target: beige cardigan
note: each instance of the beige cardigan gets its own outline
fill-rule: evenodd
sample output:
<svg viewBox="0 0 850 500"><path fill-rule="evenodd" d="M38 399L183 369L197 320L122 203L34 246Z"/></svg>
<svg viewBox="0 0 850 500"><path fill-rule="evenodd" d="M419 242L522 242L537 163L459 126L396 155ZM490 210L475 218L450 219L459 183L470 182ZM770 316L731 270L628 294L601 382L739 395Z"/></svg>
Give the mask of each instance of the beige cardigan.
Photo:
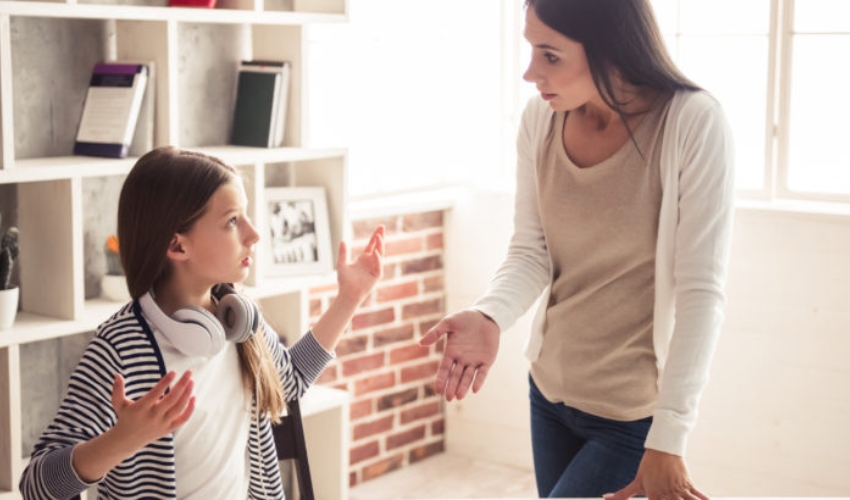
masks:
<svg viewBox="0 0 850 500"><path fill-rule="evenodd" d="M734 192L733 147L731 132L719 103L707 93L682 91L674 95L665 125L661 157L662 200L657 241L653 338L659 371L659 399L645 447L684 456L688 435L696 422L699 397L708 381L709 368L724 315L725 297L724 292L731 242ZM505 260L494 275L486 292L472 306L495 320L502 332L506 330L543 294L526 346L526 354L532 362L538 357L543 339L543 324L551 279L551 264L538 212L536 154L547 124L551 121L552 109L539 96L530 100L524 112L517 142L518 155L514 231Z"/></svg>

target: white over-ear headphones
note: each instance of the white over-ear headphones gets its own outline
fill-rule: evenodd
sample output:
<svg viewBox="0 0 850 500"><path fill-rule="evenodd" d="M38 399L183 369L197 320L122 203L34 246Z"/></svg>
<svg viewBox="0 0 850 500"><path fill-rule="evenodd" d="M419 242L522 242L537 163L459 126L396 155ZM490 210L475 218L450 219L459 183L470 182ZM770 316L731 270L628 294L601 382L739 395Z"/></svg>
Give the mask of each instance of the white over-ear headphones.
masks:
<svg viewBox="0 0 850 500"><path fill-rule="evenodd" d="M141 307L146 315L173 344L178 350L187 355L211 356L223 350L226 341L237 343L245 342L253 337L257 330L259 322L257 309L253 302L237 293L229 284L219 284L212 288L212 296L218 300L215 315L201 307L191 305L181 308L169 317L158 307L150 291L139 299Z"/></svg>

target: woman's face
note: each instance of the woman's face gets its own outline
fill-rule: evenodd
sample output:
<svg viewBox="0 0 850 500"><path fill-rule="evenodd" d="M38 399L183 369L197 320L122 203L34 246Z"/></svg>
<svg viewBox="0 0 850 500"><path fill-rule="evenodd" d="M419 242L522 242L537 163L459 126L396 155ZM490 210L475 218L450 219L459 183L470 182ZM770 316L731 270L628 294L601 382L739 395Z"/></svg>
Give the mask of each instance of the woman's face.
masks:
<svg viewBox="0 0 850 500"><path fill-rule="evenodd" d="M542 96L555 111L567 111L575 109L591 101L601 103L601 98L594 84L583 45L567 37L543 23L538 17L534 8L530 7L526 10L526 22L524 35L532 47L532 55L530 64L523 76L524 80L535 84Z"/></svg>

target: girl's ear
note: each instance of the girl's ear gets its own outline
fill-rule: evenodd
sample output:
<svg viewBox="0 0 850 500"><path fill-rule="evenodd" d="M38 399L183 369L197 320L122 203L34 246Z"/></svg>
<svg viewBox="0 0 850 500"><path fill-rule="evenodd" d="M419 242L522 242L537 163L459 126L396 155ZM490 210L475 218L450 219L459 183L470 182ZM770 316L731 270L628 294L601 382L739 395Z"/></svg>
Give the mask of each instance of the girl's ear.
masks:
<svg viewBox="0 0 850 500"><path fill-rule="evenodd" d="M187 259L188 255L184 247L183 240L182 236L179 234L175 234L168 246L167 255L168 258L175 261L183 261Z"/></svg>

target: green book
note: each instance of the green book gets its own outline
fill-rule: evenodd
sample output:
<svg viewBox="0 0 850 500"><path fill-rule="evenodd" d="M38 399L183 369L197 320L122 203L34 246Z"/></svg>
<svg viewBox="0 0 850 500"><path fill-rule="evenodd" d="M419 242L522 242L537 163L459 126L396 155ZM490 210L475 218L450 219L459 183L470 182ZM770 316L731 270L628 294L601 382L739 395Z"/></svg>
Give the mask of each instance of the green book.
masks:
<svg viewBox="0 0 850 500"><path fill-rule="evenodd" d="M241 70L239 72L236 98L232 128L231 143L237 145L259 147L274 147L274 124L278 95L278 89L281 77L279 73Z"/></svg>

